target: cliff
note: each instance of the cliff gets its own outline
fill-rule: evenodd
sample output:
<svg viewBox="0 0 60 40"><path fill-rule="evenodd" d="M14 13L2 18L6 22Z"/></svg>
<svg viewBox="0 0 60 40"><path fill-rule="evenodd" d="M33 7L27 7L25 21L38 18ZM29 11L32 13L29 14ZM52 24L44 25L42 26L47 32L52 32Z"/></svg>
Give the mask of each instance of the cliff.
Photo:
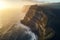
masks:
<svg viewBox="0 0 60 40"><path fill-rule="evenodd" d="M59 13L60 13L60 9L59 5L60 7L59 3L51 3L53 4L44 5L40 6L42 5L38 6L40 5L31 5L26 15L22 21L21 22L25 25L31 28L31 29L34 33L38 35L39 39L40 40L54 40L57 39L55 40L59 39L59 36L58 36L60 32L58 31L60 27L59 28L60 20L59 22L60 18ZM55 38L51 38L54 36L55 35ZM55 34L55 33L56 33L57 34Z"/></svg>

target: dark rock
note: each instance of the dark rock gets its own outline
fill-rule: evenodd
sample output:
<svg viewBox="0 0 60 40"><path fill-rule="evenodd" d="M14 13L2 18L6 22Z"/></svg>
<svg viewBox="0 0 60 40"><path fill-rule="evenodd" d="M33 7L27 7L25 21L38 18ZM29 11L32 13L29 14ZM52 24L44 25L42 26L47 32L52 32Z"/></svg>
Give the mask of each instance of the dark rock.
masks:
<svg viewBox="0 0 60 40"><path fill-rule="evenodd" d="M60 16L59 15L60 14L60 8L58 9L58 7L59 5L57 5L55 4L54 6L53 4L49 4L49 5L43 5L43 6L39 6L39 5L31 5L30 9L28 11L25 17L24 18L21 22L25 25L31 28L32 31L36 34L37 34L39 38L42 40L45 40L46 39L46 40L56 40L59 39L59 36L58 35L59 35L59 33L60 33L59 30L60 27L59 27L60 25L59 24L60 24L60 21L59 20L60 20ZM56 8L53 7L57 6ZM56 35L54 36L54 35ZM42 27L41 26L42 26ZM55 38L54 38L55 37Z"/></svg>

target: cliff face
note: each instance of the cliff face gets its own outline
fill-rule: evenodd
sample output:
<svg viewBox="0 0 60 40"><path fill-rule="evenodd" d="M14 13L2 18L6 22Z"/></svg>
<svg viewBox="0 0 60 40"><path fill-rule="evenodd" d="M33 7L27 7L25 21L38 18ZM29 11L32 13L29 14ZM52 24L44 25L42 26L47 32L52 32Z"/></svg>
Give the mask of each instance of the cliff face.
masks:
<svg viewBox="0 0 60 40"><path fill-rule="evenodd" d="M31 5L31 7L29 9L25 17L24 17L24 19L21 21L25 25L31 28L31 30L36 34L38 35L39 39L44 40L44 39L47 39L47 40L59 40L60 38L59 37L60 37L60 35L59 35L60 33L59 30L60 30L60 27L59 26L60 26L60 21L59 20L60 20L60 16L59 16L60 15L60 7L59 6L60 6L60 3L53 3L53 4L49 4L49 5L43 5L41 6L41 5L39 6L39 5ZM55 34L54 33L55 33ZM54 35L55 35L55 36ZM53 36L54 36L54 37ZM53 38L52 38L53 37Z"/></svg>
<svg viewBox="0 0 60 40"><path fill-rule="evenodd" d="M46 14L46 7L42 6L35 5L31 5L31 6L28 11L26 15L22 21L21 22L25 25L31 28L31 29L39 38L39 40L47 40L54 35L54 31L48 26L47 26L49 22L50 17L49 19L49 17L50 13L49 16L47 12ZM47 11L48 11L48 10L47 9Z"/></svg>

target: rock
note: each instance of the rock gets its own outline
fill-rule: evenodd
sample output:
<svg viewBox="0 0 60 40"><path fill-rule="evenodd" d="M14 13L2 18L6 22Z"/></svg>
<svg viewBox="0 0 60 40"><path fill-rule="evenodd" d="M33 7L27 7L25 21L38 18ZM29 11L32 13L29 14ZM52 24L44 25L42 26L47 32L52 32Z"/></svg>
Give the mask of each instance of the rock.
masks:
<svg viewBox="0 0 60 40"><path fill-rule="evenodd" d="M54 16L54 15L50 15L51 12L50 12L49 8L46 8L46 6L39 6L39 5L31 5L30 9L28 11L26 15L23 20L21 21L23 24L31 28L32 31L33 32L39 37L39 40L48 40L48 39L51 39L54 36L55 32L52 30L52 28L49 28L49 26L47 26L49 24L49 19L53 20L50 17ZM49 12L50 12L50 13Z"/></svg>

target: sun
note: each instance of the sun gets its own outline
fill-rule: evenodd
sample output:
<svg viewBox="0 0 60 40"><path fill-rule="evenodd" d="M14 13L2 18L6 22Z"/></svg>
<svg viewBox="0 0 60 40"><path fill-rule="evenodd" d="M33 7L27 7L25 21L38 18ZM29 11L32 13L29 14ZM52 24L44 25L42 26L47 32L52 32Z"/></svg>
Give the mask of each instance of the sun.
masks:
<svg viewBox="0 0 60 40"><path fill-rule="evenodd" d="M2 1L0 1L0 10L6 8L6 3Z"/></svg>

